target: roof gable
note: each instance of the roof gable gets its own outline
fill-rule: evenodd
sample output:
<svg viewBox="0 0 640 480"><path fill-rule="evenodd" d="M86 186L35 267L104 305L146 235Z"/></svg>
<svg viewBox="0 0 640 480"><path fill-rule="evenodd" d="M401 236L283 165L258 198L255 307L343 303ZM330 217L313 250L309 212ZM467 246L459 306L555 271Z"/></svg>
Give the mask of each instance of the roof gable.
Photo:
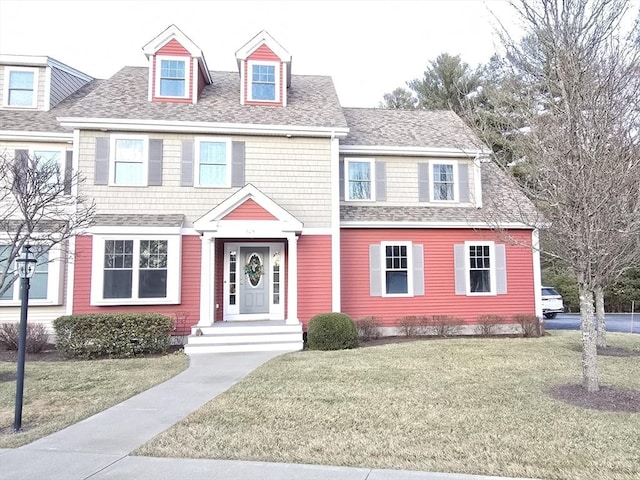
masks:
<svg viewBox="0 0 640 480"><path fill-rule="evenodd" d="M144 46L143 51L148 58L154 55L165 46L172 41L177 41L192 57L203 58L203 54L199 47L176 26L175 25L171 25Z"/></svg>
<svg viewBox="0 0 640 480"><path fill-rule="evenodd" d="M271 52L283 63L291 63L291 55L265 30L263 30L257 34L248 42L236 51L236 57L239 66L242 60L247 60L255 51L264 46L268 47Z"/></svg>
<svg viewBox="0 0 640 480"><path fill-rule="evenodd" d="M259 204L251 197L250 197L222 218L222 220L278 220L275 216L269 212Z"/></svg>
<svg viewBox="0 0 640 480"><path fill-rule="evenodd" d="M275 202L252 184L248 184L239 190L194 222L194 228L199 232L224 231L234 231L238 228L246 230L257 230L255 222L264 222L273 226L270 230L260 229L262 231L301 232L303 225L300 221ZM255 217L260 214L260 218Z"/></svg>

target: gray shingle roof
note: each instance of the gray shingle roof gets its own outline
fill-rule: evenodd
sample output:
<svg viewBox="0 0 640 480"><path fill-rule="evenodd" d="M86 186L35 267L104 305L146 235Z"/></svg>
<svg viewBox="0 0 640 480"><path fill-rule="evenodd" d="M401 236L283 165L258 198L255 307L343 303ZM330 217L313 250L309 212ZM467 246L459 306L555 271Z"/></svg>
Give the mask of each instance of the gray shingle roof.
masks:
<svg viewBox="0 0 640 480"><path fill-rule="evenodd" d="M214 83L206 86L196 104L171 103L167 102L149 102L148 97L148 67L124 67L89 95L80 101L64 115L68 117L113 118L117 119L156 120L271 125L287 125L317 127L343 128L347 126L331 77L321 76L294 75L287 96L287 104L286 108L270 106L249 106L240 104L240 75L234 72L210 72Z"/></svg>
<svg viewBox="0 0 640 480"><path fill-rule="evenodd" d="M13 109L0 109L0 130L15 131L44 132L63 132L71 134L71 131L60 126L56 118L60 116L66 116L68 111L77 101L90 93L100 85L103 80L93 80L81 88L48 111L29 111Z"/></svg>
<svg viewBox="0 0 640 480"><path fill-rule="evenodd" d="M92 225L97 226L112 226L116 227L125 226L162 227L182 227L184 222L184 215L180 214L160 214L156 215L144 214L96 214L93 219Z"/></svg>
<svg viewBox="0 0 640 480"><path fill-rule="evenodd" d="M340 210L341 220L347 222L426 222L445 223L449 222L464 223L487 223L491 226L514 222L529 225L535 225L539 218L533 205L524 194L512 178L492 162L484 162L481 169L483 192L483 208L472 207L438 206L429 205L421 206L389 206L341 205Z"/></svg>
<svg viewBox="0 0 640 480"><path fill-rule="evenodd" d="M342 145L412 147L423 147L448 148L470 150L478 150L485 147L472 131L456 114L450 111L406 110L363 108L344 108L343 111L350 130L346 139L340 141Z"/></svg>

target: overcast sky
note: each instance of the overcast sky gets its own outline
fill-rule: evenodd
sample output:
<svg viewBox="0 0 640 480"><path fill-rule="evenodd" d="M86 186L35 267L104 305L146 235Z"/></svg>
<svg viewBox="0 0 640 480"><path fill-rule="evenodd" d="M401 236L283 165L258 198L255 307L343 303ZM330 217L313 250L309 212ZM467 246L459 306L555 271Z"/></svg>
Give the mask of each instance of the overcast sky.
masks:
<svg viewBox="0 0 640 480"><path fill-rule="evenodd" d="M512 11L504 0L345 0L251 1L195 0L142 0L138 1L104 0L0 0L0 53L49 56L97 78L107 78L126 65L147 66L142 47L171 24L175 24L200 47L211 70L236 71L235 52L264 28L292 55L293 74L332 75L342 106L375 107L385 94L422 75L427 63L443 52L458 54L472 66L486 62L496 49L491 10L501 19L508 19Z"/></svg>

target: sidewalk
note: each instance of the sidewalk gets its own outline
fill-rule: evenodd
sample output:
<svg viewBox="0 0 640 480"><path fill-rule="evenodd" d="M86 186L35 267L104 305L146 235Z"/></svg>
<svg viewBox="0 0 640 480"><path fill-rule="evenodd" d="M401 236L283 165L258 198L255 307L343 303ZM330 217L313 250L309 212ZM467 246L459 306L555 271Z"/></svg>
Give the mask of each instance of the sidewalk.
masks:
<svg viewBox="0 0 640 480"><path fill-rule="evenodd" d="M103 480L112 479L160 480L167 479L210 480L444 480L480 480L499 479L495 477L341 467L218 460L174 459L127 456L130 452L166 429L232 386L256 368L282 352L255 352L251 353L206 354L191 355L189 368L172 379L63 430L16 449L0 450L0 480Z"/></svg>

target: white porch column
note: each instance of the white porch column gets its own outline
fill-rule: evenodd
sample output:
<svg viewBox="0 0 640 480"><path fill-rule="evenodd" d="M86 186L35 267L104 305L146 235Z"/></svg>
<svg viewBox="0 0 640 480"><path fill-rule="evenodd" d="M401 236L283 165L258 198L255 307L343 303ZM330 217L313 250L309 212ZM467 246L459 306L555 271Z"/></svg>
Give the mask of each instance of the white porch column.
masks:
<svg viewBox="0 0 640 480"><path fill-rule="evenodd" d="M214 294L213 287L215 267L214 261L215 261L214 249L215 245L215 238L204 235L201 238L201 268L200 291L200 316L197 326L209 326L213 324L215 311L214 306Z"/></svg>
<svg viewBox="0 0 640 480"><path fill-rule="evenodd" d="M287 313L286 324L299 324L298 313L298 281L297 276L298 264L297 255L298 257L297 246L298 238L295 233L287 235L288 245L288 261L287 265L288 273L288 309Z"/></svg>

